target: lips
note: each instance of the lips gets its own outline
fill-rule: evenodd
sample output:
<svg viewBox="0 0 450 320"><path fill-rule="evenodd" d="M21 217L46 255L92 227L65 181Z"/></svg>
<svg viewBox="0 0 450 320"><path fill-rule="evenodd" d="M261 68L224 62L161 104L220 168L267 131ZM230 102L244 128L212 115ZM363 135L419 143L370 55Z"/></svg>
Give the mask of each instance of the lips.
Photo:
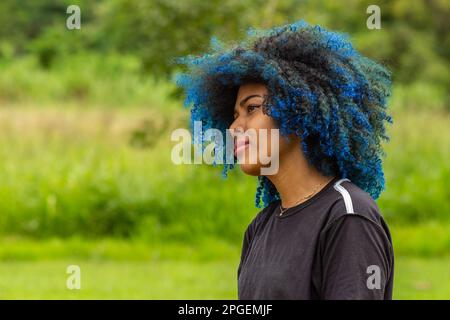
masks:
<svg viewBox="0 0 450 320"><path fill-rule="evenodd" d="M247 137L244 138L246 139L238 139L235 143L234 148L234 152L235 156L243 150L249 145L249 138Z"/></svg>

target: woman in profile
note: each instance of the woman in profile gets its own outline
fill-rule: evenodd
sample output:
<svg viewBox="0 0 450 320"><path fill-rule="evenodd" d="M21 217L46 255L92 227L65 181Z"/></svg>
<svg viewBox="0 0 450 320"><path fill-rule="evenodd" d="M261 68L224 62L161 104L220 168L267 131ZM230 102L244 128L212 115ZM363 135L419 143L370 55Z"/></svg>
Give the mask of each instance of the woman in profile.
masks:
<svg viewBox="0 0 450 320"><path fill-rule="evenodd" d="M188 68L188 72L178 75L177 82L186 92L186 105L192 105L191 121L201 121L203 129L215 128L235 137L234 152L244 173L259 177L256 193L256 206L263 207L246 228L238 272L238 299L392 299L394 256L390 232L375 202L384 188L384 177L382 169L382 141L387 139L384 125L392 120L386 112L386 104L391 88L390 73L382 66L358 53L345 36L300 21L268 30L250 31L246 40L229 47L215 40L211 52L202 56L190 56L180 59ZM262 144L267 142L269 158L278 160L276 173L262 174L264 168L270 165L261 159ZM250 130L268 133L252 139L244 133ZM225 174L234 164L223 161ZM216 152L221 157L226 157L227 152ZM195 139L203 143L205 137L201 136ZM257 161L250 161L253 153Z"/></svg>

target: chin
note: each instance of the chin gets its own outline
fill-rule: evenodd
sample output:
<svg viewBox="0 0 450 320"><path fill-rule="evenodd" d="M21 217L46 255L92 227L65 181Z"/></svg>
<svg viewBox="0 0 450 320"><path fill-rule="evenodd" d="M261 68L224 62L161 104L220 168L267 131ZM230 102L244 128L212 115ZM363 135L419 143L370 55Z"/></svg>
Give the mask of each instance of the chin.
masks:
<svg viewBox="0 0 450 320"><path fill-rule="evenodd" d="M255 176L259 176L261 173L260 168L261 170L261 166L258 164L247 164L243 163L245 164L240 164L240 167L243 172L248 175Z"/></svg>

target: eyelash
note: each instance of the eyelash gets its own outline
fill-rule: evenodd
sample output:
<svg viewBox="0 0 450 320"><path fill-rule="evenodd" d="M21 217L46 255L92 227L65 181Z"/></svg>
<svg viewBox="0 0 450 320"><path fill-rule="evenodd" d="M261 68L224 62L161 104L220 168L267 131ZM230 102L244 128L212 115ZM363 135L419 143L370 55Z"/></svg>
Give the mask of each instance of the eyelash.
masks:
<svg viewBox="0 0 450 320"><path fill-rule="evenodd" d="M254 111L254 109L258 108L262 105L255 104L251 104L253 105L248 105L247 108L247 113L250 113ZM234 121L237 117L235 114L234 119ZM251 107L255 108L251 110L250 109Z"/></svg>
<svg viewBox="0 0 450 320"><path fill-rule="evenodd" d="M247 112L252 112L253 110L259 107L261 106L259 105L248 105L247 108ZM249 111L249 110L252 106L254 109L252 109L252 111Z"/></svg>

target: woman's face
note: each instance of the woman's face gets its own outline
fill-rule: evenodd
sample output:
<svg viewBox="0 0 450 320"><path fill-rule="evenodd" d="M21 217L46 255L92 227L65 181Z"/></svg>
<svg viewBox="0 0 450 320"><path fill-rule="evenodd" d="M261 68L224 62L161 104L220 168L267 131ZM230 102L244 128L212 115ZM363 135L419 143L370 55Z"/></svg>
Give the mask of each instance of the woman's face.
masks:
<svg viewBox="0 0 450 320"><path fill-rule="evenodd" d="M234 109L234 122L229 126L235 139L235 154L240 164L242 171L250 175L257 176L261 175L261 167L270 167L271 163L267 163L267 157L271 159L276 155L271 153L278 152L278 158L281 162L283 155L293 148L300 146L292 139L288 140L282 139L279 134L274 133L273 129L278 130L278 126L275 120L263 112L263 103L268 92L267 88L264 84L256 83L247 83L240 86L238 92ZM240 135L240 132L249 134ZM278 148L274 147L278 144Z"/></svg>

